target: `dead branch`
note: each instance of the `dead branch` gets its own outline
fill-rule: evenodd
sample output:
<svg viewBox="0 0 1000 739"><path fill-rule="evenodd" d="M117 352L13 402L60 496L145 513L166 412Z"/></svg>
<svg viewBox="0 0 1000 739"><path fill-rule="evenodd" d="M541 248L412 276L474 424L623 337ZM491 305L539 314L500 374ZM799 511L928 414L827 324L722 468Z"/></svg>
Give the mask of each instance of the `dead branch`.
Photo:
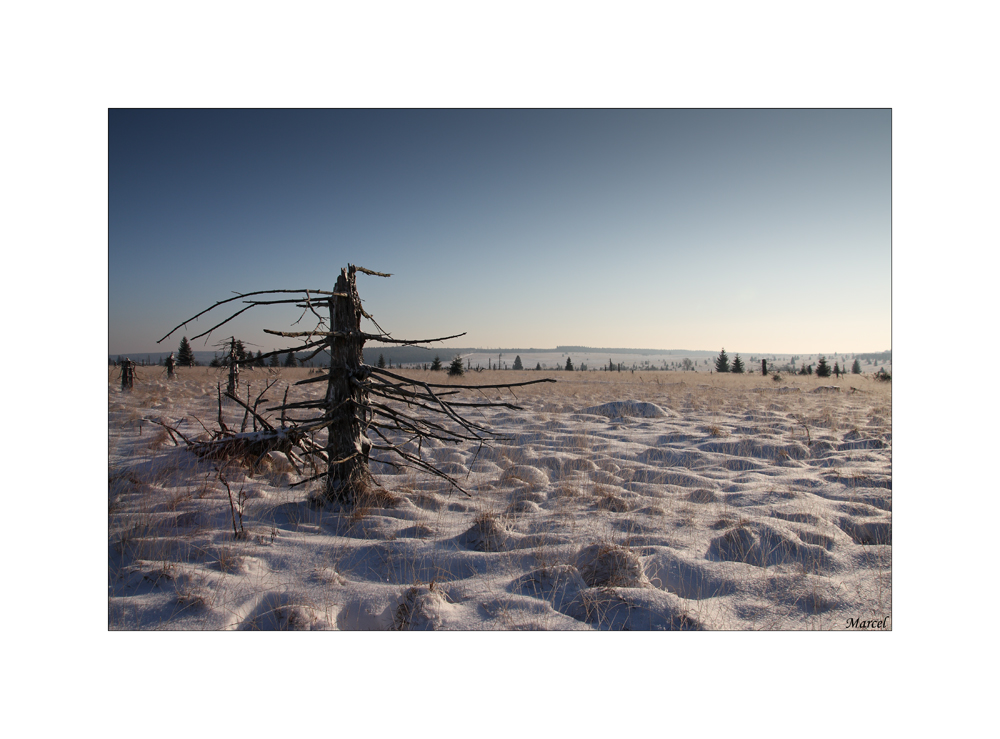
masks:
<svg viewBox="0 0 1000 739"><path fill-rule="evenodd" d="M393 275L390 273L383 273L367 269L361 266L355 266L356 270L369 275L374 276L385 277L387 278Z"/></svg>
<svg viewBox="0 0 1000 739"><path fill-rule="evenodd" d="M464 336L467 332L451 336L436 338L416 340L401 340L393 339L387 334L384 333L377 335L365 333L363 336L366 341L375 341L383 343L392 343L402 345L415 345L419 344L443 341Z"/></svg>
<svg viewBox="0 0 1000 739"><path fill-rule="evenodd" d="M318 290L303 290L268 290L237 294L233 297L225 300L219 301L212 306L202 311L178 325L155 343L160 343L171 336L174 332L183 327L186 327L189 322L193 321L215 309L217 307L249 296L263 294L289 293L312 292L318 294L330 294L326 292Z"/></svg>
<svg viewBox="0 0 1000 739"><path fill-rule="evenodd" d="M277 381L273 381L265 387L256 400L253 409L249 405L249 382L248 385L248 402L244 403L239 398L232 396L227 396L232 400L244 408L246 412L254 418L255 424L259 421L266 431L274 431L274 427L262 416L256 410L257 406L262 400L263 393L267 391Z"/></svg>
<svg viewBox="0 0 1000 739"><path fill-rule="evenodd" d="M188 439L175 427L169 425L162 421L156 419L148 418L147 420L164 428L167 432L174 444L179 445L174 435L179 436L189 447L193 443Z"/></svg>
<svg viewBox="0 0 1000 739"><path fill-rule="evenodd" d="M221 382L218 385L218 421L220 429L227 435L232 433L224 423L222 412L222 399Z"/></svg>

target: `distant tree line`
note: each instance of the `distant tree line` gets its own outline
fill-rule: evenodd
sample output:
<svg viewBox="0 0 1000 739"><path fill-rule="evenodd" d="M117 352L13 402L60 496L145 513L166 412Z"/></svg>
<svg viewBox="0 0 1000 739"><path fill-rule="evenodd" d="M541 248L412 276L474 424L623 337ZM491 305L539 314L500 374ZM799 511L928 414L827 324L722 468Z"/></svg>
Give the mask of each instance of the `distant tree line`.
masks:
<svg viewBox="0 0 1000 739"><path fill-rule="evenodd" d="M714 362L715 373L745 373L744 364L737 353L731 363L724 347ZM816 365L815 374L819 377L825 378L834 375L839 378L841 374L847 374L847 367L841 368L838 360L831 369L825 356L820 355ZM801 358L794 354L782 370L791 374L796 372L794 363ZM814 374L814 368L812 364L806 365L803 361L797 374L806 376ZM855 358L850 371L853 374L861 374L861 366L859 358ZM766 359L761 359L761 373L767 376L768 370Z"/></svg>
<svg viewBox="0 0 1000 739"><path fill-rule="evenodd" d="M293 352L289 352L282 358L275 354L265 359L260 349L254 354L240 339L235 339L235 350L231 352L229 345L221 356L217 354L209 363L212 368L229 366L231 353L242 367L292 368L303 366ZM685 357L676 363L662 359L658 365L646 361L629 365L609 359L608 364L601 370L614 372L631 371L695 371L695 361ZM841 367L839 361L830 367L824 355L815 365L802 363L796 368L801 359L800 355L792 355L788 363L779 369L790 374L809 375L815 374L820 377L839 376L848 372L847 366ZM713 364L714 372L741 374L748 372L746 365L738 353L731 360L723 347ZM380 354L377 361L378 368L408 367L436 371L446 369L438 355L431 364L394 363L393 358ZM173 361L176 367L188 367L199 366L187 337L183 336ZM891 362L891 351L877 353L855 354L850 374L862 374L862 359L869 365L879 362ZM548 368L538 361L534 370L588 371L586 363L575 366L568 355L565 364ZM458 366L453 359L448 368L449 374L459 374L456 368L471 372L471 360L466 359L466 366L462 369L460 355L456 355ZM510 369L525 370L524 363L517 354ZM488 369L508 369L508 365L498 359L498 363L488 362ZM767 359L760 359L760 368L763 375L768 375ZM120 367L126 359L120 355L114 360L109 359L109 363ZM148 358L134 363L140 366L152 364ZM166 366L169 358L163 357L158 363ZM889 375L882 367L880 379ZM756 367L757 358L751 357L750 362ZM305 366L317 366L315 359ZM482 371L478 365L475 370Z"/></svg>

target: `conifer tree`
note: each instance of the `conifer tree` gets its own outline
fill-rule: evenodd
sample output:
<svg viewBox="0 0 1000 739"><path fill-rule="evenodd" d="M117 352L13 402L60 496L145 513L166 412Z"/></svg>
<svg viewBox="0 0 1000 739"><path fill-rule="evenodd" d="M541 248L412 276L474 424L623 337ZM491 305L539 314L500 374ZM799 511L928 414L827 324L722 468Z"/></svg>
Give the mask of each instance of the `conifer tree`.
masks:
<svg viewBox="0 0 1000 739"><path fill-rule="evenodd" d="M259 367L264 367L265 365L262 355L262 353L259 349L254 360L254 366Z"/></svg>
<svg viewBox="0 0 1000 739"><path fill-rule="evenodd" d="M433 371L439 371L442 369L442 365L439 356L435 356L430 368Z"/></svg>
<svg viewBox="0 0 1000 739"><path fill-rule="evenodd" d="M181 366L194 366L194 355L190 345L186 336L181 339L177 359L177 364Z"/></svg>
<svg viewBox="0 0 1000 739"><path fill-rule="evenodd" d="M540 371L542 369L540 363L540 362L536 364L536 368L535 369L536 371Z"/></svg>
<svg viewBox="0 0 1000 739"><path fill-rule="evenodd" d="M377 366L380 368L384 369L386 366L385 360L383 355L381 354L380 354L378 359Z"/></svg>
<svg viewBox="0 0 1000 739"><path fill-rule="evenodd" d="M517 355L514 360L513 369L516 370L523 370L523 367L521 359L519 355Z"/></svg>
<svg viewBox="0 0 1000 739"><path fill-rule="evenodd" d="M462 376L464 373L464 367L460 356L456 356L452 361L449 367L448 374L450 376Z"/></svg>
<svg viewBox="0 0 1000 739"><path fill-rule="evenodd" d="M825 356L820 356L817 366L816 371L817 376L825 378L831 376L831 369L827 363Z"/></svg>
<svg viewBox="0 0 1000 739"><path fill-rule="evenodd" d="M293 368L297 366L297 362L293 352L288 352L283 366L289 368Z"/></svg>
<svg viewBox="0 0 1000 739"><path fill-rule="evenodd" d="M744 373L745 369L744 365L738 354L736 354L732 363L731 372L734 373Z"/></svg>
<svg viewBox="0 0 1000 739"><path fill-rule="evenodd" d="M275 354L270 357L269 364L270 367L275 368L280 367L280 361L278 356L279 355Z"/></svg>
<svg viewBox="0 0 1000 739"><path fill-rule="evenodd" d="M726 373L730 371L730 366L728 357L723 347L715 363L715 371L721 373Z"/></svg>
<svg viewBox="0 0 1000 739"><path fill-rule="evenodd" d="M567 361L565 366L565 370L568 371L574 371L574 368L570 357L567 357Z"/></svg>
<svg viewBox="0 0 1000 739"><path fill-rule="evenodd" d="M861 374L862 372L860 363L859 359L855 358L851 370L851 374Z"/></svg>

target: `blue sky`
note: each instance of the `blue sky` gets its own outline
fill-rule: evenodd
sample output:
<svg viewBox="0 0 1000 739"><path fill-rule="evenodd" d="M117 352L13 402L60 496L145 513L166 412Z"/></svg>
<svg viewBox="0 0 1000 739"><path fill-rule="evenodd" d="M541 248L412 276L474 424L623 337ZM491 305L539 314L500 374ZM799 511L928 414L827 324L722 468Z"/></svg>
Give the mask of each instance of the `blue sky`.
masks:
<svg viewBox="0 0 1000 739"><path fill-rule="evenodd" d="M359 289L368 311L398 339L468 333L447 345L482 347L550 347L566 345L791 353L880 351L891 347L891 113L887 110L111 110L109 114L109 354L166 351L217 322L212 313L158 345L156 341L184 319L236 292L278 288L331 289L341 267L351 263L394 274L389 280L359 275ZM284 329L299 316L296 311L256 308L214 334L208 346L232 333L265 351L277 346L260 328Z"/></svg>

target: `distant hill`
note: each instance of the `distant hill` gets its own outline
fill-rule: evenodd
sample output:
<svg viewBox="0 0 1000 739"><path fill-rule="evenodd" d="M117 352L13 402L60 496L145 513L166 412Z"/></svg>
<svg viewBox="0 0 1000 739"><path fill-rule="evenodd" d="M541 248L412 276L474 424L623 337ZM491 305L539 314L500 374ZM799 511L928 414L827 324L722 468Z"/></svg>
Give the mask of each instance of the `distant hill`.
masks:
<svg viewBox="0 0 1000 739"><path fill-rule="evenodd" d="M719 351L707 350L698 350L676 349L668 350L636 348L608 348L577 346L557 346L555 350L559 352L622 354L661 355L674 355L691 357L702 356L717 356ZM528 351L551 352L551 349L535 350L511 350L503 349L503 353L518 351Z"/></svg>
<svg viewBox="0 0 1000 739"><path fill-rule="evenodd" d="M875 353L860 353L853 356L860 360L870 360L874 362L892 363L892 354L891 350Z"/></svg>

